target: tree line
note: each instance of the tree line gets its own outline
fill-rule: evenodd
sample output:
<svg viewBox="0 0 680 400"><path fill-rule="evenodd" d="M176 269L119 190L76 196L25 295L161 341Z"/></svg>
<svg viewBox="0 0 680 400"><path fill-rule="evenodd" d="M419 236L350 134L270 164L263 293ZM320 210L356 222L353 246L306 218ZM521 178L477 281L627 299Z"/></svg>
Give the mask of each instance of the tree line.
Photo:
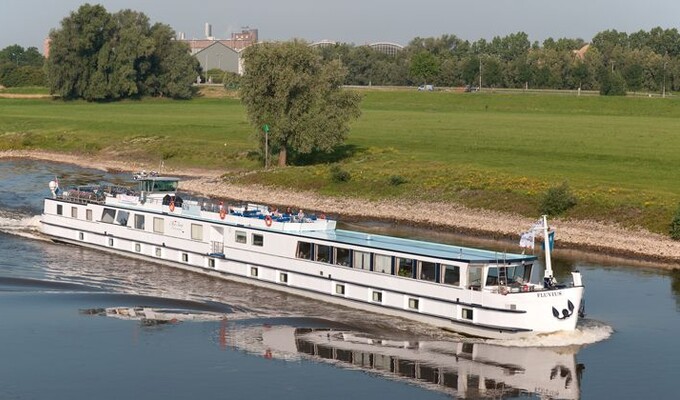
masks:
<svg viewBox="0 0 680 400"><path fill-rule="evenodd" d="M339 44L320 48L321 56L327 60L339 59L349 70L344 84L362 85L414 86L424 83L450 87L480 84L484 87L599 90L604 94L622 94L626 91L649 91L680 90L680 34L677 29L663 29L658 27L646 32L642 30L631 34L614 30L603 31L594 36L587 49L582 49L589 43L579 38L549 38L540 43L536 41L532 43L524 32L495 37L489 41L482 39L472 42L450 35L414 39L395 56L385 54L366 46Z"/></svg>
<svg viewBox="0 0 680 400"><path fill-rule="evenodd" d="M26 49L18 45L12 45L0 50L0 85L7 87L28 86L44 86L46 82L43 68L44 58L35 47L30 47Z"/></svg>

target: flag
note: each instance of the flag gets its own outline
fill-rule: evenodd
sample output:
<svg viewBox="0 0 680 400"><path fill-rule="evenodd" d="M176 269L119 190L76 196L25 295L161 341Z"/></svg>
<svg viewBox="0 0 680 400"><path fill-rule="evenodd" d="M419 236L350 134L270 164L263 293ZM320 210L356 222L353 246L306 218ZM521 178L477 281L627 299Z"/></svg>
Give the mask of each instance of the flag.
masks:
<svg viewBox="0 0 680 400"><path fill-rule="evenodd" d="M519 246L522 248L527 248L534 249L534 241L535 235L532 229L531 231L524 232L521 236Z"/></svg>
<svg viewBox="0 0 680 400"><path fill-rule="evenodd" d="M548 235L548 239L551 252L554 248L554 241L555 231L550 231ZM542 243L542 249L545 250L545 245L546 244Z"/></svg>
<svg viewBox="0 0 680 400"><path fill-rule="evenodd" d="M531 228L532 231L542 231L544 227L543 223L543 219L541 218L534 223Z"/></svg>

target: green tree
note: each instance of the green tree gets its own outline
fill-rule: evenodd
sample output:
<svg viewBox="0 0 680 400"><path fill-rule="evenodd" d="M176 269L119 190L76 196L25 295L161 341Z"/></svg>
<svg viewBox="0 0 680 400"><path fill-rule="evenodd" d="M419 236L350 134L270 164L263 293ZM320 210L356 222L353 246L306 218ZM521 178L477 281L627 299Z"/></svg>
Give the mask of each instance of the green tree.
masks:
<svg viewBox="0 0 680 400"><path fill-rule="evenodd" d="M412 57L410 65L410 73L412 77L420 83L425 83L431 82L438 76L440 69L440 64L438 59L431 53L427 51L421 51Z"/></svg>
<svg viewBox="0 0 680 400"><path fill-rule="evenodd" d="M102 5L85 4L62 20L60 28L50 32L51 43L50 56L46 63L47 78L51 92L67 99L83 98L90 101L109 100L147 95L187 98L193 94L191 85L199 70L198 62L189 54L186 45L174 40L175 33L168 25L156 24L150 27L149 20L144 14L130 10L125 10L110 15Z"/></svg>
<svg viewBox="0 0 680 400"><path fill-rule="evenodd" d="M357 93L341 89L346 72L337 59L324 64L317 51L308 47L306 43L296 41L284 43L264 43L246 48L244 52L244 74L241 81L241 97L250 121L257 133L260 142L263 146L265 137L261 127L266 124L270 127L268 135L269 145L272 150L279 152L278 166L285 166L288 161L288 154L308 154L315 150L329 152L344 141L349 131L350 122L360 115L360 97Z"/></svg>

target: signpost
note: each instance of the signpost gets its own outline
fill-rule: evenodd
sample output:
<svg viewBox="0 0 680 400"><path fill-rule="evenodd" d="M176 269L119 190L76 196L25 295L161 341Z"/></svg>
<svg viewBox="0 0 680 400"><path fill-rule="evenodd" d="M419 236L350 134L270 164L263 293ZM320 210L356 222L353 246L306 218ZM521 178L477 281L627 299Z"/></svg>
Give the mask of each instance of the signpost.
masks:
<svg viewBox="0 0 680 400"><path fill-rule="evenodd" d="M268 141L268 135L270 130L270 126L267 124L263 124L262 128L265 134L265 169L268 169L269 165L269 160Z"/></svg>

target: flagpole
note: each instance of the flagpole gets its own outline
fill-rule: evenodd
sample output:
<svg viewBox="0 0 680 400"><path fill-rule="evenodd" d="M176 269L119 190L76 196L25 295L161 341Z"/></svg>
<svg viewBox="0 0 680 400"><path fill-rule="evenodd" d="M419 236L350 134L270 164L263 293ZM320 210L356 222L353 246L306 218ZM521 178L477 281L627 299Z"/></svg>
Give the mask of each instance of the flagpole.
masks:
<svg viewBox="0 0 680 400"><path fill-rule="evenodd" d="M551 254L550 241L548 231L547 216L543 214L543 230L545 253L545 269L544 278L548 278L552 281L553 276L553 272L551 262Z"/></svg>

